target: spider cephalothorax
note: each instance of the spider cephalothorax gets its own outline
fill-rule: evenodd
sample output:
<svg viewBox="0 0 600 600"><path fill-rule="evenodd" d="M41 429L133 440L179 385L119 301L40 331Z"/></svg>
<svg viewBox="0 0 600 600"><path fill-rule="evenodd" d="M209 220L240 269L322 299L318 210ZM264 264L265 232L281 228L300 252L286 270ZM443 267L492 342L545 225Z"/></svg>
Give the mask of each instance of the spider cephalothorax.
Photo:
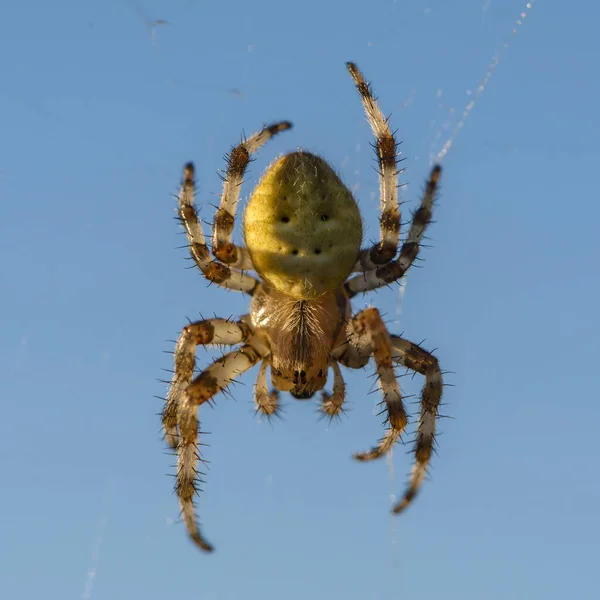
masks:
<svg viewBox="0 0 600 600"><path fill-rule="evenodd" d="M187 530L196 544L204 550L213 550L199 531L192 500L197 490L198 432L197 409L253 366L260 363L254 394L257 411L270 416L278 411L278 391L289 391L296 399L308 399L326 386L329 368L333 371L333 393L322 392L321 411L332 418L342 411L346 390L339 365L357 369L365 366L373 356L389 424L381 441L370 450L354 455L359 460L374 460L389 451L405 429L407 417L394 369L399 364L425 377L415 445L415 462L407 489L392 511L399 513L412 501L423 481L434 443L436 419L442 391L442 375L436 358L416 344L388 332L376 307L352 314L350 299L357 294L385 286L402 277L417 257L423 233L429 223L441 169L434 166L422 198L399 252L400 216L397 194L397 143L357 65L348 62L348 69L357 87L375 137L381 184L380 242L361 250L362 224L359 209L350 191L322 158L301 150L282 156L269 167L250 197L244 219L245 248L231 242L241 182L252 154L274 135L291 127L290 122L273 123L231 150L220 205L214 220L211 256L194 207L194 166L188 162L179 196L179 215L187 233L193 258L207 280L229 289L245 292L252 297L249 313L237 321L216 318L194 322L185 327L176 345L174 373L163 414L163 425L167 443L178 451L176 490ZM196 345L240 345L194 377ZM267 386L267 369L270 368L273 391ZM254 270L259 279L247 273Z"/></svg>

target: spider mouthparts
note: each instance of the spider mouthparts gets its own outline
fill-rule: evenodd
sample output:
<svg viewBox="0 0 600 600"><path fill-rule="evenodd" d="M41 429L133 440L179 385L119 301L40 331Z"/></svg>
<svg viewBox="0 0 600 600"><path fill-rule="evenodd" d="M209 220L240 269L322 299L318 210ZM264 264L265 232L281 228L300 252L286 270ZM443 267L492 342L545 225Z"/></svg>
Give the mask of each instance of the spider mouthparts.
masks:
<svg viewBox="0 0 600 600"><path fill-rule="evenodd" d="M295 399L303 400L305 399L309 399L313 397L315 392L305 390L300 392L298 391L291 390L290 393Z"/></svg>

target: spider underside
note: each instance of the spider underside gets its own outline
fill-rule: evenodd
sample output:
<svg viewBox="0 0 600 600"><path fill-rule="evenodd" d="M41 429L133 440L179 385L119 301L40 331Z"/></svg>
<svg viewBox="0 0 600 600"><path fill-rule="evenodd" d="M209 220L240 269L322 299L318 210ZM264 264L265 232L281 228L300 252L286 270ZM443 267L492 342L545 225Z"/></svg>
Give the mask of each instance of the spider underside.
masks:
<svg viewBox="0 0 600 600"><path fill-rule="evenodd" d="M244 223L246 247L233 244L231 239L242 180L251 157L269 138L292 127L288 121L271 124L233 148L227 158L228 166L219 207L214 218L211 256L194 205L194 164L185 165L183 182L178 198L179 216L188 236L191 255L206 279L228 289L244 292L252 297L250 311L238 321L216 318L193 322L184 328L176 344L173 375L162 416L164 434L168 444L176 450L178 459L175 489L179 499L183 520L191 538L203 551L213 549L200 532L193 501L198 489L199 434L197 410L250 368L260 365L253 395L257 411L268 416L278 413L278 391L289 391L296 399L308 399L325 386L330 368L333 372L333 393L321 392L321 412L332 418L343 412L345 386L339 365L358 370L373 358L387 416L385 434L372 449L354 455L361 462L379 458L390 450L406 428L407 418L394 367L400 365L424 376L414 453L415 461L406 490L392 512L401 513L415 497L426 474L435 439L435 428L442 391L442 372L434 355L412 342L389 333L377 308L369 307L353 315L349 301L354 295L386 286L402 277L417 257L424 232L430 222L441 170L439 165L434 166L406 236L398 253L401 219L397 193L398 162L397 143L363 75L353 63L346 64L359 93L376 142L381 197L380 242L361 250L362 224L355 200L325 160L300 150L280 157L267 171L249 200ZM196 346L213 344L240 346L222 356L194 378ZM273 389L266 382L269 367Z"/></svg>

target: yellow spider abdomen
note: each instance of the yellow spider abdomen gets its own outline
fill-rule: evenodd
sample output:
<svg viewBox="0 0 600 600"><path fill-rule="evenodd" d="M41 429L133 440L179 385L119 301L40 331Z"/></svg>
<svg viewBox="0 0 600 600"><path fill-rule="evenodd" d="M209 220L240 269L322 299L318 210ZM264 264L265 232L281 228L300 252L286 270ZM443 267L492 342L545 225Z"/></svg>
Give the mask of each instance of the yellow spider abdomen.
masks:
<svg viewBox="0 0 600 600"><path fill-rule="evenodd" d="M297 299L309 299L317 297L340 286L351 272L357 258L362 240L362 222L357 204L351 193L330 166L322 158L306 152L298 151L278 158L266 171L251 196L245 213L244 226L245 242L256 271L279 291Z"/></svg>

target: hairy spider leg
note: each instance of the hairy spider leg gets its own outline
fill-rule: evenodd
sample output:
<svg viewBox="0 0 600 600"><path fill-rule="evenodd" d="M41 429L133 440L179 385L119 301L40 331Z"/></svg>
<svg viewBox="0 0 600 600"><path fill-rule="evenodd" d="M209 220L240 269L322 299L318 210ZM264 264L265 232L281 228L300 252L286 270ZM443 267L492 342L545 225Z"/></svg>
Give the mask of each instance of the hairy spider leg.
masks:
<svg viewBox="0 0 600 600"><path fill-rule="evenodd" d="M252 262L246 248L231 243L231 238L234 227L236 211L244 175L253 154L257 152L266 142L279 133L291 129L292 125L288 120L269 125L234 147L226 157L227 161L227 166L219 208L215 214L213 226L212 247L214 256L220 261L237 269L253 269Z"/></svg>
<svg viewBox="0 0 600 600"><path fill-rule="evenodd" d="M194 204L195 188L194 175L196 171L192 162L185 164L183 182L178 197L179 207L178 211L180 219L186 231L192 257L205 278L214 283L225 288L246 293L252 295L259 284L258 280L244 272L230 267L217 260L212 261Z"/></svg>
<svg viewBox="0 0 600 600"><path fill-rule="evenodd" d="M162 416L163 428L165 439L171 448L176 448L178 443L177 416L179 402L185 390L192 380L195 366L195 350L198 345L235 345L245 342L251 336L252 330L248 324L242 320L238 321L233 321L221 318L212 318L191 323L184 328L177 342L174 354L174 371Z"/></svg>
<svg viewBox="0 0 600 600"><path fill-rule="evenodd" d="M398 167L399 158L397 142L389 127L388 118L385 118L372 91L370 83L366 82L361 72L353 62L347 62L347 68L354 81L362 102L371 129L376 139L375 147L379 168L381 213L380 218L380 242L371 247L361 250L354 271L370 271L392 260L396 255L399 241L401 218L398 200L398 176L401 171Z"/></svg>
<svg viewBox="0 0 600 600"><path fill-rule="evenodd" d="M432 211L441 172L441 167L437 165L432 169L420 206L414 214L408 234L402 245L398 258L387 263L373 270L355 276L348 280L345 285L350 297L354 296L358 293L373 290L387 285L401 278L410 267L418 255L423 234L431 221Z"/></svg>
<svg viewBox="0 0 600 600"><path fill-rule="evenodd" d="M260 361L262 355L253 345L245 344L237 350L228 353L214 362L194 379L192 383L186 388L178 403L177 421L180 437L177 449L178 460L176 484L175 489L179 499L182 516L189 535L196 545L206 551L212 551L213 547L203 537L199 528L193 500L198 490L198 478L197 463L199 459L198 426L198 407L211 399L218 393L228 387L234 380ZM190 346L181 361L188 363L194 351Z"/></svg>
<svg viewBox="0 0 600 600"><path fill-rule="evenodd" d="M403 403L392 360L391 338L377 308L368 308L353 316L349 329L349 343L358 347L361 352L373 355L376 366L378 379L387 413L387 422L389 426L380 442L369 451L357 453L353 456L358 460L367 461L376 459L382 456L392 448L395 442L399 439L407 424L407 415Z"/></svg>
<svg viewBox="0 0 600 600"><path fill-rule="evenodd" d="M408 486L401 499L393 508L393 513L400 513L410 504L417 494L427 471L428 464L434 447L436 422L443 386L443 378L437 358L432 354L414 343L397 336L392 336L392 357L394 361L426 377L421 397L420 412L414 449L415 459Z"/></svg>

